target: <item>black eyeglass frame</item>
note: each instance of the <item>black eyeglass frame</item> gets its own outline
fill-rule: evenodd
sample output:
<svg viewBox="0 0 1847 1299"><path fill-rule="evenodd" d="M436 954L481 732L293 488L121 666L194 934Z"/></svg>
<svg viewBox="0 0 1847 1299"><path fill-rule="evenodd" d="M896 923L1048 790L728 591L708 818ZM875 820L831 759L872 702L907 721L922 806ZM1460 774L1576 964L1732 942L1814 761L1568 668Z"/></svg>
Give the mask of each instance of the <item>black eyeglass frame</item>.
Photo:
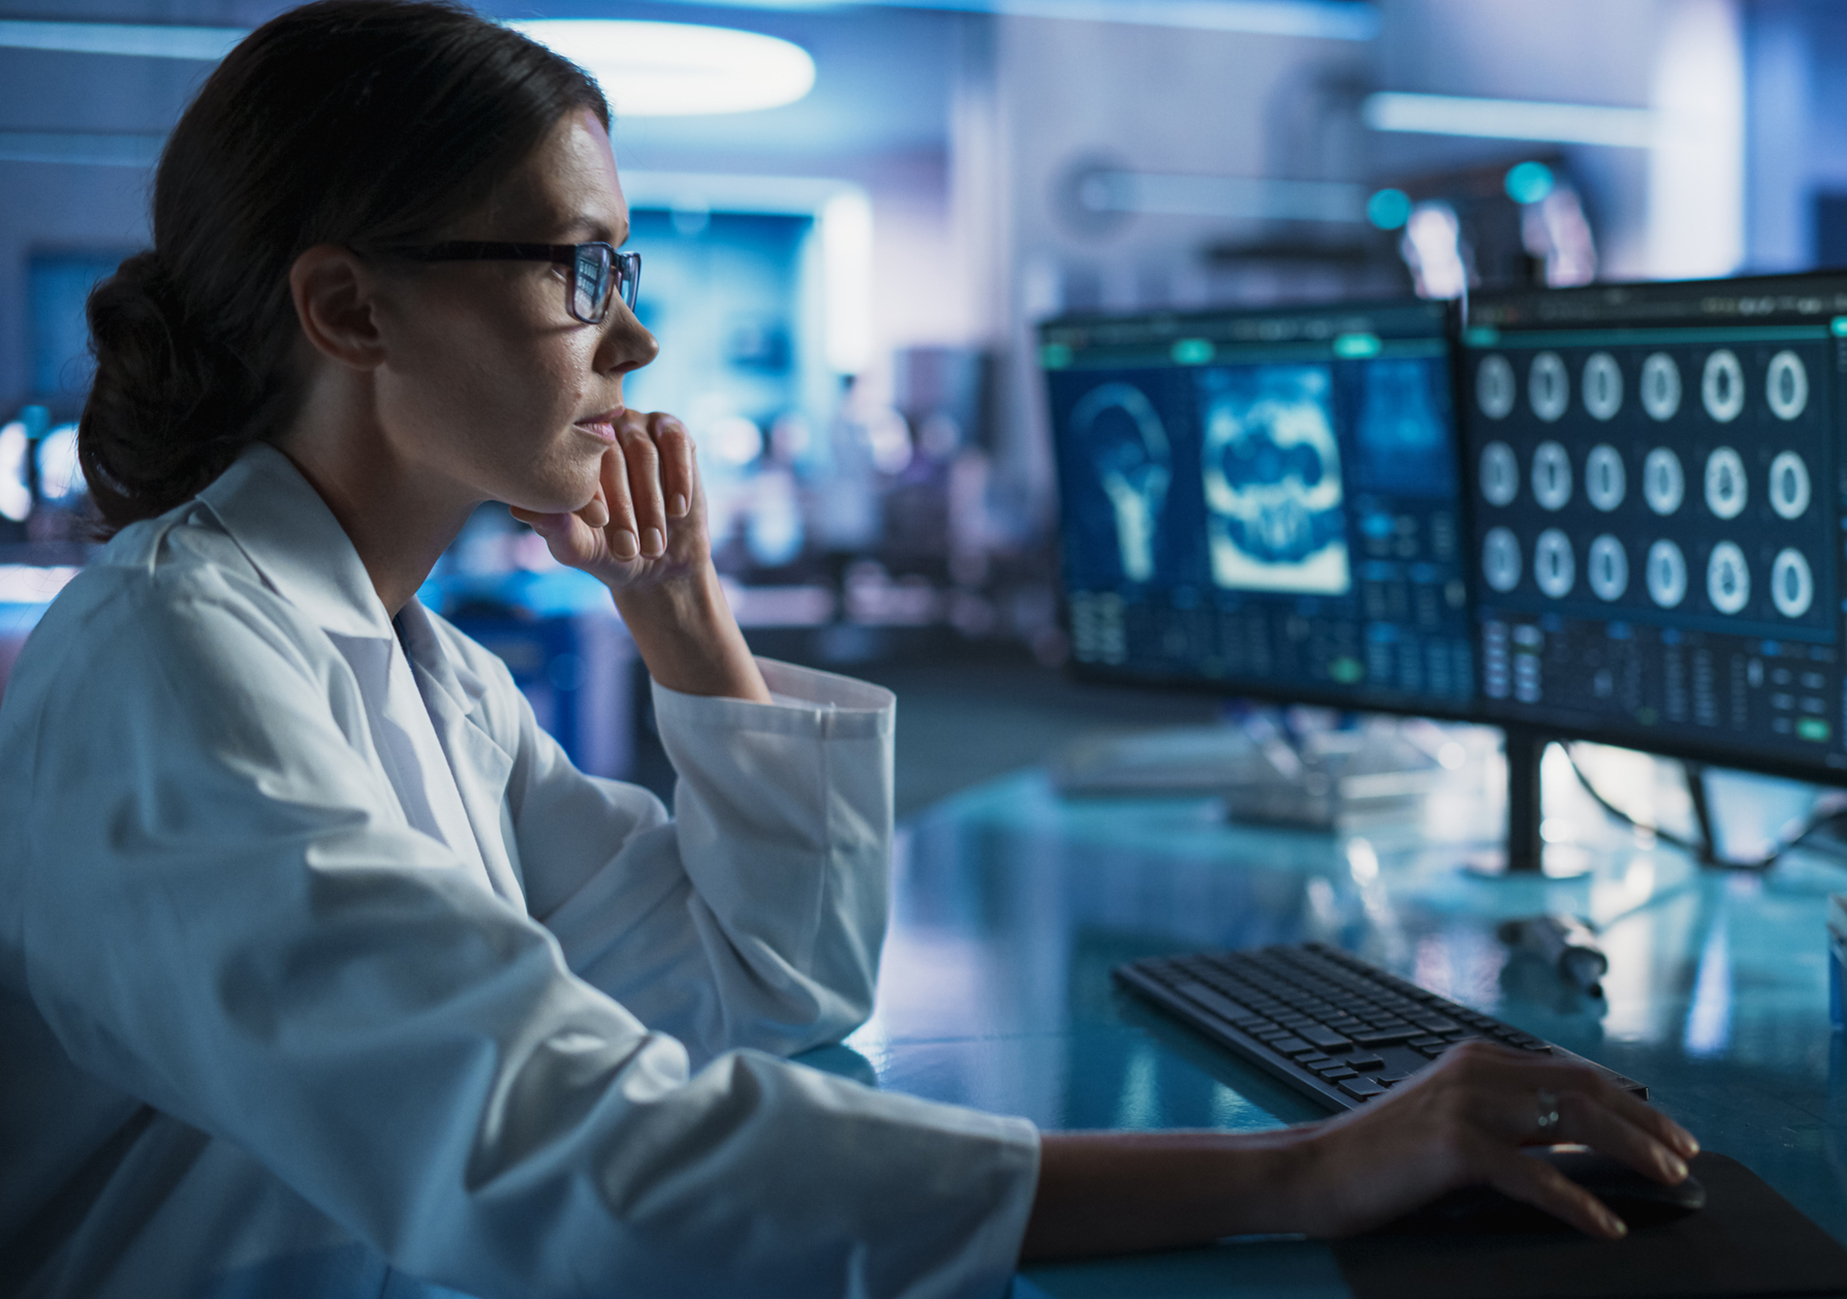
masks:
<svg viewBox="0 0 1847 1299"><path fill-rule="evenodd" d="M566 307L572 317L585 324L603 324L618 286L626 307L632 312L636 306L641 265L640 252L619 250L607 242L576 244L548 244L482 241L452 241L430 245L384 249L388 254L426 262L480 260L509 260L546 262L567 267L572 271L566 283Z"/></svg>

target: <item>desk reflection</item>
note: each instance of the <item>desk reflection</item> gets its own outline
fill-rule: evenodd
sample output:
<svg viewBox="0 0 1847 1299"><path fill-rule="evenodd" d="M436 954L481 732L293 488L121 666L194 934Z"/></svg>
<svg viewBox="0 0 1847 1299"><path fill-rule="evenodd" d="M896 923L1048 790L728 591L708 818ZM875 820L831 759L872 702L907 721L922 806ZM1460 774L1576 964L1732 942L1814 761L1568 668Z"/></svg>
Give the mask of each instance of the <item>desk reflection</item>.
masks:
<svg viewBox="0 0 1847 1299"><path fill-rule="evenodd" d="M1713 873L1610 825L1579 844L1591 870L1576 879L1483 879L1458 869L1469 843L1483 837L1481 800L1427 810L1421 824L1334 835L1228 826L1209 798L1061 802L1042 773L1027 772L977 787L919 816L901 834L893 918L874 1016L847 1041L885 1088L1027 1117L1047 1129L1204 1127L1251 1132L1322 1117L1322 1110L1115 987L1108 971L1120 962L1161 954L1311 940L1329 942L1651 1085L1655 1101L1715 1150L1740 1158L1838 1238L1847 1239L1847 1055L1828 1023L1824 900L1847 876L1822 855L1794 854L1766 876ZM1129 1275L1184 1295L1195 1272L1222 1293L1227 1283L1267 1288L1249 1245L1099 1266L1036 1270L1021 1284L1054 1294L1120 1293ZM1515 962L1494 934L1501 919L1563 911L1590 918L1611 961L1602 998L1590 998ZM1344 1293L1321 1246L1264 1247L1273 1282Z"/></svg>

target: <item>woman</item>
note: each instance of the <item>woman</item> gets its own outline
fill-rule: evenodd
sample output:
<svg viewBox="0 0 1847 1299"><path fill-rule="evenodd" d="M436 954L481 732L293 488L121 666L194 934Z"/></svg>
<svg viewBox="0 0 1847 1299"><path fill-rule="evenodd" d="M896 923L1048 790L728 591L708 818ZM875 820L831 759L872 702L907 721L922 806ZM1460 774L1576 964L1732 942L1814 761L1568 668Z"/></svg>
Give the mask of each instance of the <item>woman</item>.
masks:
<svg viewBox="0 0 1847 1299"><path fill-rule="evenodd" d="M1596 1202L1518 1152L1555 1107L1551 1136L1594 1143L1665 1181L1682 1177L1693 1139L1653 1111L1573 1070L1465 1048L1387 1102L1330 1124L1247 1139L1207 1133L1038 1135L1028 1124L873 1091L777 1058L844 1035L868 1013L886 905L892 701L883 690L752 658L716 587L692 448L674 419L625 409L621 381L656 351L629 309L636 268L611 252L628 230L601 94L578 70L518 36L449 7L333 0L283 14L244 41L209 78L173 134L156 178L153 250L128 260L89 305L99 369L80 431L84 472L114 540L51 608L21 659L0 712L0 1020L8 1029L0 1125L0 1278L24 1295L377 1294L997 1294L1018 1259L1175 1245L1243 1231L1353 1232L1454 1187L1485 1179L1602 1235L1620 1230ZM495 659L418 605L413 593L478 502L505 500L568 562L606 583L653 676L662 734L681 776L674 820L644 791L575 773Z"/></svg>

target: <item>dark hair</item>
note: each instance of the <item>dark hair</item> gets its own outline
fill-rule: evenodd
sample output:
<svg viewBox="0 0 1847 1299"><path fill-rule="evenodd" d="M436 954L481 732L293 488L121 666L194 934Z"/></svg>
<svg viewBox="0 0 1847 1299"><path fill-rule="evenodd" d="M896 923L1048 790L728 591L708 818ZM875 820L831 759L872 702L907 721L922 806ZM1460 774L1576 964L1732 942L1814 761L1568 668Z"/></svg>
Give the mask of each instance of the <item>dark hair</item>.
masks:
<svg viewBox="0 0 1847 1299"><path fill-rule="evenodd" d="M589 108L608 126L608 107L596 84L576 66L520 35L454 5L406 0L320 0L278 15L241 42L210 75L174 129L158 166L153 199L153 248L130 257L92 292L86 307L98 369L79 424L79 457L105 532L184 503L224 471L247 444L279 431L296 410L298 380L290 359L299 330L287 280L299 253L319 244L382 246L427 240L480 204L570 110Z"/></svg>

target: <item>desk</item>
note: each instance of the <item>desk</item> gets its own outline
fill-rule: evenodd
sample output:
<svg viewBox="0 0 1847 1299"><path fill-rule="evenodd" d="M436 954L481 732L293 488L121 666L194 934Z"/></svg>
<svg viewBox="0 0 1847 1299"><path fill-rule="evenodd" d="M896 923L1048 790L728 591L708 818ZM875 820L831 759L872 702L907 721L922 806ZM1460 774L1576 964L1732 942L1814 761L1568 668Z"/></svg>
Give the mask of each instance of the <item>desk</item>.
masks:
<svg viewBox="0 0 1847 1299"><path fill-rule="evenodd" d="M1432 841L1431 829L1477 832L1494 811L1465 789L1449 806L1435 799L1424 824L1343 836L1227 827L1210 799L1061 802L1042 773L1023 773L974 788L910 821L900 836L894 913L875 1014L859 1032L815 1062L875 1077L880 1087L1030 1118L1045 1129L1206 1127L1252 1132L1324 1116L1324 1112L1113 986L1110 967L1144 955L1322 939L1650 1084L1657 1103L1715 1150L1741 1159L1836 1237L1847 1242L1847 1056L1828 1022L1825 894L1847 887L1847 870L1795 854L1765 878L1701 872L1678 853L1648 848L1590 814L1592 873L1576 880L1474 878L1457 870L1458 849ZM1247 1294L1346 1295L1328 1248L1310 1242L1277 1242L1029 1270L1015 1285L1016 1299ZM1605 927L1607 1008L1509 968L1494 922L1545 911L1583 913Z"/></svg>

